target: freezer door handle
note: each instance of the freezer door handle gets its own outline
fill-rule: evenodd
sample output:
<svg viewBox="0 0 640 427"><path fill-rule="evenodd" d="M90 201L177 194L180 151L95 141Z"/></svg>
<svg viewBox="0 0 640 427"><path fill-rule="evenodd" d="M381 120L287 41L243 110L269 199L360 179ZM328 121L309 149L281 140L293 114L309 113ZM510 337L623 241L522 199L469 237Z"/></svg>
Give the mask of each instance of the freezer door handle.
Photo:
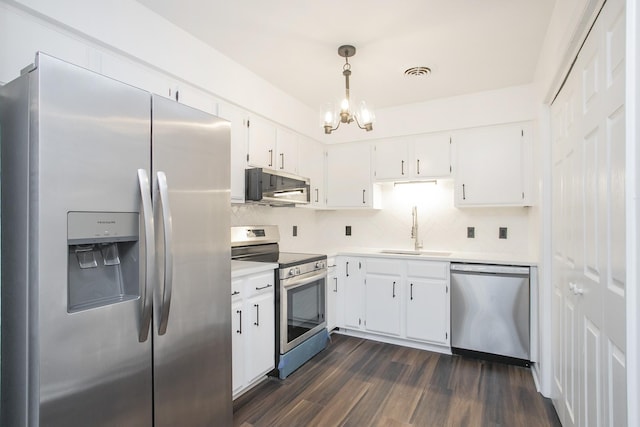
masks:
<svg viewBox="0 0 640 427"><path fill-rule="evenodd" d="M145 261L144 266L144 282L141 288L141 314L139 336L139 342L144 342L148 339L152 310L152 286L155 281L155 250L153 212L151 198L151 193L148 175L146 169L138 169L137 173L141 197L141 205L143 229Z"/></svg>
<svg viewBox="0 0 640 427"><path fill-rule="evenodd" d="M163 221L162 227L164 238L164 247L163 256L164 258L161 303L160 310L160 318L158 328L159 335L165 335L168 323L172 293L173 273L172 227L172 220L169 202L169 195L166 174L160 170L157 174L157 193L159 197L154 198L154 202L158 202L160 207ZM154 211L157 211L157 207L155 207Z"/></svg>

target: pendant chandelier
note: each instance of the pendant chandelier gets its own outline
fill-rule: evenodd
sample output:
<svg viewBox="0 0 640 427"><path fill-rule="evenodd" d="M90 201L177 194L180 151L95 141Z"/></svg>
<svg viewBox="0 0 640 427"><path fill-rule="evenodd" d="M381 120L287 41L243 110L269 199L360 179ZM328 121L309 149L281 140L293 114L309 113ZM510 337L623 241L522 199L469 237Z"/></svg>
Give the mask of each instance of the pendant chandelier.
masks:
<svg viewBox="0 0 640 427"><path fill-rule="evenodd" d="M325 105L322 111L322 117L324 130L325 134L330 134L339 127L341 123L351 123L355 121L359 128L369 131L373 130L373 124L375 117L373 111L364 101L356 102L351 98L350 93L349 79L351 74L351 65L348 61L349 58L355 55L356 50L354 46L350 45L344 45L339 47L338 52L340 56L345 58L345 62L342 73L345 78L345 96L339 104L329 103Z"/></svg>

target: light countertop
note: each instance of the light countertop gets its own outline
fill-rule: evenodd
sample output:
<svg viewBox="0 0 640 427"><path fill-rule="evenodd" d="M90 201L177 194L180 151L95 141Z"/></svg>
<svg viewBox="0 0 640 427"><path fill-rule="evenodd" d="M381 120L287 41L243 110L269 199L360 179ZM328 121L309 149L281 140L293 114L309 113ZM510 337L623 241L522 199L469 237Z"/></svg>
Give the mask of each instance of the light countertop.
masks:
<svg viewBox="0 0 640 427"><path fill-rule="evenodd" d="M243 261L232 260L231 263L232 278L235 278L257 273L259 273L271 270L278 268L278 264L276 263L261 262Z"/></svg>
<svg viewBox="0 0 640 427"><path fill-rule="evenodd" d="M425 249L421 250L428 253L418 255L412 254L399 254L381 253L382 250L395 249L393 248L363 248L351 248L339 250L335 253L330 255L378 257L424 260L475 263L512 265L525 266L537 266L538 262L534 257L523 255L517 255L506 253L487 253L479 252L441 251L448 253L445 255L436 254L428 252L438 252L440 251ZM405 248L397 250L402 251L410 251L410 249Z"/></svg>

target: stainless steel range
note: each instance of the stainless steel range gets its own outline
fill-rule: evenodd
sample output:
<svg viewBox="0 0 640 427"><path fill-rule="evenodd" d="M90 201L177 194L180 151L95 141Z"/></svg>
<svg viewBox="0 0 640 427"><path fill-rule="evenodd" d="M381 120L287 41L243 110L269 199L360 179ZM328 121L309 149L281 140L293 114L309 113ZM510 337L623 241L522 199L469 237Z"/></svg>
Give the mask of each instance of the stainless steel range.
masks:
<svg viewBox="0 0 640 427"><path fill-rule="evenodd" d="M262 262L277 262L279 267L275 274L276 283L275 302L276 369L273 374L283 379L320 351L325 348L328 338L325 315L326 309L326 297L327 256L318 254L279 252L279 232L277 226L237 226L231 228L232 259Z"/></svg>

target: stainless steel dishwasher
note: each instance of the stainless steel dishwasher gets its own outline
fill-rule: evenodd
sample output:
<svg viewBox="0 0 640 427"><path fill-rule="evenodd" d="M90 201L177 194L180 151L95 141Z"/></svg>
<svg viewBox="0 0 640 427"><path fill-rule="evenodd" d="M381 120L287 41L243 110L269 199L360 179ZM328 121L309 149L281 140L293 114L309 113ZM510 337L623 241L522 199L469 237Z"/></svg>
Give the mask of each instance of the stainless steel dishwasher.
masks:
<svg viewBox="0 0 640 427"><path fill-rule="evenodd" d="M476 264L466 264L452 263L451 268L451 345L454 353L463 354L470 352L478 352L510 358L527 366L530 359L530 294L529 267Z"/></svg>

